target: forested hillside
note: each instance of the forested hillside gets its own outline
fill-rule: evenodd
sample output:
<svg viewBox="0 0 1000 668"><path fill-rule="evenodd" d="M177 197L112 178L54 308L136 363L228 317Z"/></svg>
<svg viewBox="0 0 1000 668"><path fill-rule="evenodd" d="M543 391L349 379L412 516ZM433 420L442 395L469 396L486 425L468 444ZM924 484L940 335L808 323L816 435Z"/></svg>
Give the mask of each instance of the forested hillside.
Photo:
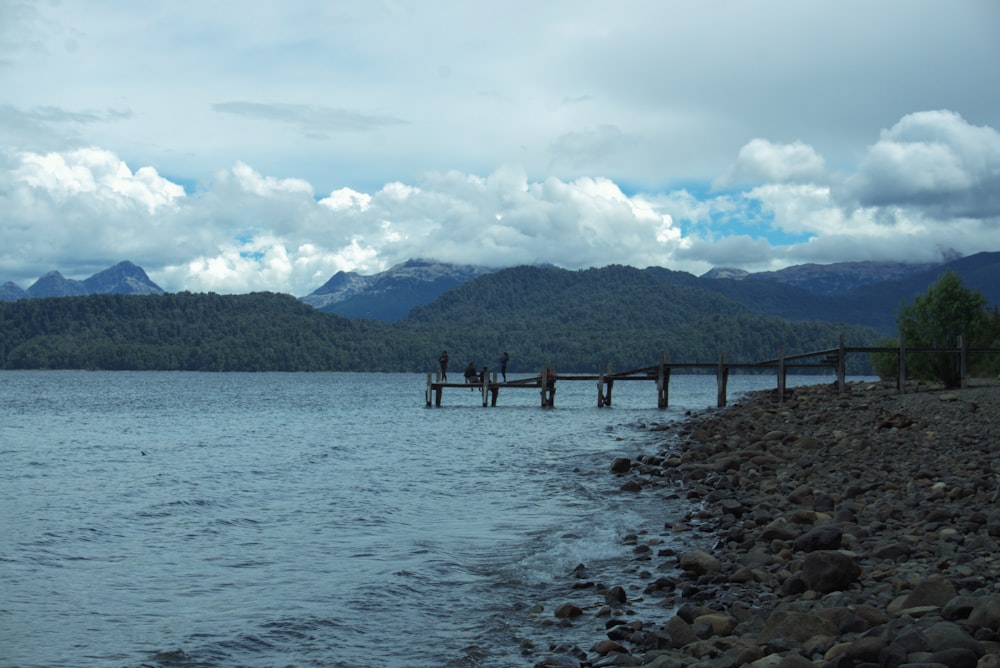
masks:
<svg viewBox="0 0 1000 668"><path fill-rule="evenodd" d="M788 354L833 348L842 332L851 346L874 343L876 333L857 327L823 322L793 322L759 315L715 292L664 280L655 273L622 266L576 272L547 268L523 267L487 275L450 291L397 324L348 319L318 311L288 295L265 293L225 296L213 294L101 295L0 302L0 358L3 368L146 369L223 371L244 370L426 371L435 369L439 351L448 348L456 372L468 362L493 367L503 349L511 353L511 372L534 372L549 361L564 371L593 371L603 361L621 370L654 364L660 351L667 351L675 362L712 362L724 350L731 361L754 361L775 357L782 346Z"/></svg>
<svg viewBox="0 0 1000 668"><path fill-rule="evenodd" d="M158 370L257 371L272 370L359 369L359 358L373 359L374 343L385 336L383 325L322 315L290 296L267 293L232 295L178 293L161 295L98 295L27 300L0 304L0 336L5 368L154 369Z"/></svg>
<svg viewBox="0 0 1000 668"><path fill-rule="evenodd" d="M873 330L842 324L816 321L795 322L759 315L715 292L676 280L667 280L659 273L619 265L576 272L553 268L521 267L486 275L450 291L431 304L414 309L408 319L397 324L402 331L424 332L430 329L441 334L444 345L463 361L494 363L502 350L508 350L514 360L529 362L535 368L550 360L562 369L593 370L603 361L611 361L618 370L653 365L660 351L668 352L676 362L712 362L724 350L730 360L753 361L776 357L783 346L788 354L834 348L842 332L850 345L868 345L877 338Z"/></svg>

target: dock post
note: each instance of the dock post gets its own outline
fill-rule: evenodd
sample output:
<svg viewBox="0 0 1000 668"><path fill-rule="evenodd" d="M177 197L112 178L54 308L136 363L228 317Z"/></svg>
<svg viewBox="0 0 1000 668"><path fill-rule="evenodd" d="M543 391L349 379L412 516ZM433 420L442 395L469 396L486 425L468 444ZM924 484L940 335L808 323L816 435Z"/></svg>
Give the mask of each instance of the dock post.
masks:
<svg viewBox="0 0 1000 668"><path fill-rule="evenodd" d="M905 340L903 335L901 332L898 338L899 345L897 371L897 389L898 393L905 393L906 375L906 363Z"/></svg>
<svg viewBox="0 0 1000 668"><path fill-rule="evenodd" d="M427 372L427 384L425 393L426 407L432 407L432 372Z"/></svg>
<svg viewBox="0 0 1000 668"><path fill-rule="evenodd" d="M658 408L663 409L668 408L670 371L668 364L669 360L669 354L661 351L660 355L658 373L657 385L658 395L657 400Z"/></svg>
<svg viewBox="0 0 1000 668"><path fill-rule="evenodd" d="M490 390L491 396L491 406L495 407L497 402L499 387L497 380L497 372L494 372L493 375L492 382Z"/></svg>
<svg viewBox="0 0 1000 668"><path fill-rule="evenodd" d="M781 347L779 354L777 370L778 400L779 405L783 403L785 394L786 380L786 373L784 361L784 347Z"/></svg>
<svg viewBox="0 0 1000 668"><path fill-rule="evenodd" d="M605 372L605 363L599 363L599 368L597 386L598 391L597 404L598 408L604 407L604 394Z"/></svg>
<svg viewBox="0 0 1000 668"><path fill-rule="evenodd" d="M555 381L555 365L550 362L543 368L540 379L541 395L541 407L554 407Z"/></svg>
<svg viewBox="0 0 1000 668"><path fill-rule="evenodd" d="M548 385L548 407L554 407L554 397L556 389L555 385L556 379L555 377L556 373L554 363L550 362L549 367L552 376L549 380Z"/></svg>
<svg viewBox="0 0 1000 668"><path fill-rule="evenodd" d="M720 408L726 406L727 401L726 396L727 392L728 374L729 370L725 363L726 357L725 352L720 352L720 359L717 374L717 406Z"/></svg>
<svg viewBox="0 0 1000 668"><path fill-rule="evenodd" d="M838 391L842 394L846 392L846 351L844 334L841 334L839 340L839 350L837 364L837 373Z"/></svg>
<svg viewBox="0 0 1000 668"><path fill-rule="evenodd" d="M482 407L488 407L488 401L489 376L487 367L484 366L480 374L480 387L482 398Z"/></svg>
<svg viewBox="0 0 1000 668"><path fill-rule="evenodd" d="M548 365L544 365L540 374L540 397L541 407L544 408L548 406L547 400L548 370L549 372Z"/></svg>
<svg viewBox="0 0 1000 668"><path fill-rule="evenodd" d="M612 406L612 394L614 379L612 376L612 364L608 361L606 370L607 374L606 383L605 406Z"/></svg>

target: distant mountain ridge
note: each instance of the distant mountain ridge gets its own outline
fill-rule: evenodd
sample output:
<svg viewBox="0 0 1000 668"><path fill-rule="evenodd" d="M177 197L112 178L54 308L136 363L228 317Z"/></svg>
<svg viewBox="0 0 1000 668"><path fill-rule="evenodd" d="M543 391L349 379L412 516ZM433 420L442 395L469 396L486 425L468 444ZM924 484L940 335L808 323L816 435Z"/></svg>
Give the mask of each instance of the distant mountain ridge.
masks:
<svg viewBox="0 0 1000 668"><path fill-rule="evenodd" d="M58 271L52 271L41 277L25 291L12 282L7 282L0 286L0 301L13 301L30 298L80 296L95 294L164 294L163 290L151 280L142 268L128 261L123 261L84 280L67 279Z"/></svg>
<svg viewBox="0 0 1000 668"><path fill-rule="evenodd" d="M941 266L945 262L925 263L914 263L874 261L821 264L811 263L791 266L777 271L749 272L738 269L723 267L714 268L700 277L708 279L754 280L770 280L802 288L816 294L827 295L845 295L865 285L879 282L897 280Z"/></svg>
<svg viewBox="0 0 1000 668"><path fill-rule="evenodd" d="M712 279L659 267L639 268L617 265L580 270L533 266L513 267L486 273L450 289L395 323L349 318L319 311L292 296L272 293L229 295L180 293L145 297L105 294L0 302L0 368L77 368L235 370L425 371L434 369L439 352L446 348L454 359L492 366L502 350L510 351L512 370L536 370L542 362L558 363L561 369L587 370L606 360L619 369L647 366L658 352L666 352L673 360L706 362L725 352L730 359L749 361L774 358L782 350L790 354L829 349L844 335L847 346L874 345L880 337L894 334L898 305L922 293L947 270L954 271L968 287L980 291L992 306L1000 305L1000 252L983 252L893 280L869 283L845 295L823 295L770 279ZM43 283L68 287L54 277Z"/></svg>
<svg viewBox="0 0 1000 668"><path fill-rule="evenodd" d="M876 261L797 265L776 271L752 273L737 269L720 267L699 276L652 266L642 271L659 272L665 280L719 293L758 312L790 319L812 318L829 321L831 312L842 315L849 321L866 323L881 330L891 328L898 302L888 302L922 293L944 269L956 263L962 268L960 257L947 262L929 263L881 262ZM427 260L411 260L379 274L364 276L351 272L338 272L323 286L301 300L321 310L352 318L366 318L394 322L404 319L412 309L430 304L451 289L493 273L508 271L513 268L497 270L467 265L461 266ZM993 295L991 282L973 280L968 286L980 289L992 303L1000 303L1000 296ZM864 296L864 290L870 289L877 298ZM885 284L883 289L870 288ZM852 297L859 290L863 294Z"/></svg>
<svg viewBox="0 0 1000 668"><path fill-rule="evenodd" d="M808 320L850 323L888 333L894 329L896 313L900 303L924 292L947 269L955 271L969 288L979 290L993 306L1000 305L1000 252L985 252L941 263L855 262L797 265L779 271L753 273L720 267L700 276L658 267L633 270L653 277L662 285L697 289L706 295L719 295L758 314L794 321ZM478 301L477 285L489 276L515 271L538 281L528 289L543 298L551 298L553 276L563 280L606 272L605 280L616 282L629 275L613 267L577 271L559 270L551 266L536 266L526 273L520 268L494 269L471 265L454 265L427 259L414 259L377 274L365 276L352 272L337 272L324 285L299 301L326 312L357 320L367 319L391 323L412 319L412 315L467 285L471 288L460 293ZM124 261L83 281L71 280L54 271L39 279L27 292L10 282L0 287L0 302L27 298L100 294L164 294L139 266Z"/></svg>
<svg viewBox="0 0 1000 668"><path fill-rule="evenodd" d="M404 319L413 307L429 303L450 289L497 270L473 265L456 265L424 259L413 259L396 265L386 271L372 275L361 275L354 272L338 272L319 288L300 300L320 310L351 318L364 318L393 322Z"/></svg>

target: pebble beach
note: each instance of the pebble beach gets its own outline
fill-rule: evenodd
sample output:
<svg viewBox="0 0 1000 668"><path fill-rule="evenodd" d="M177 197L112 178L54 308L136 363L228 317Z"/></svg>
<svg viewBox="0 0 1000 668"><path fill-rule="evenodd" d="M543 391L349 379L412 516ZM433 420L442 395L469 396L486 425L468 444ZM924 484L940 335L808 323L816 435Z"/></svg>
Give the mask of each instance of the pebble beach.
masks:
<svg viewBox="0 0 1000 668"><path fill-rule="evenodd" d="M661 527L641 527L624 539L635 555L616 582L587 582L585 568L569 579L566 603L536 612L539 624L600 624L606 632L588 646L525 647L525 655L537 666L580 668L611 666L754 668L829 666L833 668L917 666L959 668L1000 668L1000 384L984 383L953 391L917 384L901 394L889 383L849 383L842 393L834 383L790 389L779 403L776 391L751 393L727 409L709 410L674 424L648 425L662 445L654 453L619 457L609 467L621 484L619 493L677 495L692 503L688 517L667 519ZM654 603L663 615L634 612L635 602Z"/></svg>

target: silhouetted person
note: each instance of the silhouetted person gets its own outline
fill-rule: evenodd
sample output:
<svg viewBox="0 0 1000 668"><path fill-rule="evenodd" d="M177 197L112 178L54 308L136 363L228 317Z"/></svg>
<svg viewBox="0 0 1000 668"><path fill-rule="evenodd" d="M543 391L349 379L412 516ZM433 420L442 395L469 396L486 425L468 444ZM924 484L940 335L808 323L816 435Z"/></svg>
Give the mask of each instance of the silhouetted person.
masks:
<svg viewBox="0 0 1000 668"><path fill-rule="evenodd" d="M449 358L447 350L445 350L438 359L441 371L441 377L442 381L447 381L447 370Z"/></svg>
<svg viewBox="0 0 1000 668"><path fill-rule="evenodd" d="M507 382L506 374L507 364L509 360L509 354L505 351L502 355L500 362L500 371L503 378L503 382Z"/></svg>
<svg viewBox="0 0 1000 668"><path fill-rule="evenodd" d="M465 382L471 384L476 383L478 379L478 375L475 368L474 364L470 361L464 372ZM472 389L470 387L470 392Z"/></svg>

